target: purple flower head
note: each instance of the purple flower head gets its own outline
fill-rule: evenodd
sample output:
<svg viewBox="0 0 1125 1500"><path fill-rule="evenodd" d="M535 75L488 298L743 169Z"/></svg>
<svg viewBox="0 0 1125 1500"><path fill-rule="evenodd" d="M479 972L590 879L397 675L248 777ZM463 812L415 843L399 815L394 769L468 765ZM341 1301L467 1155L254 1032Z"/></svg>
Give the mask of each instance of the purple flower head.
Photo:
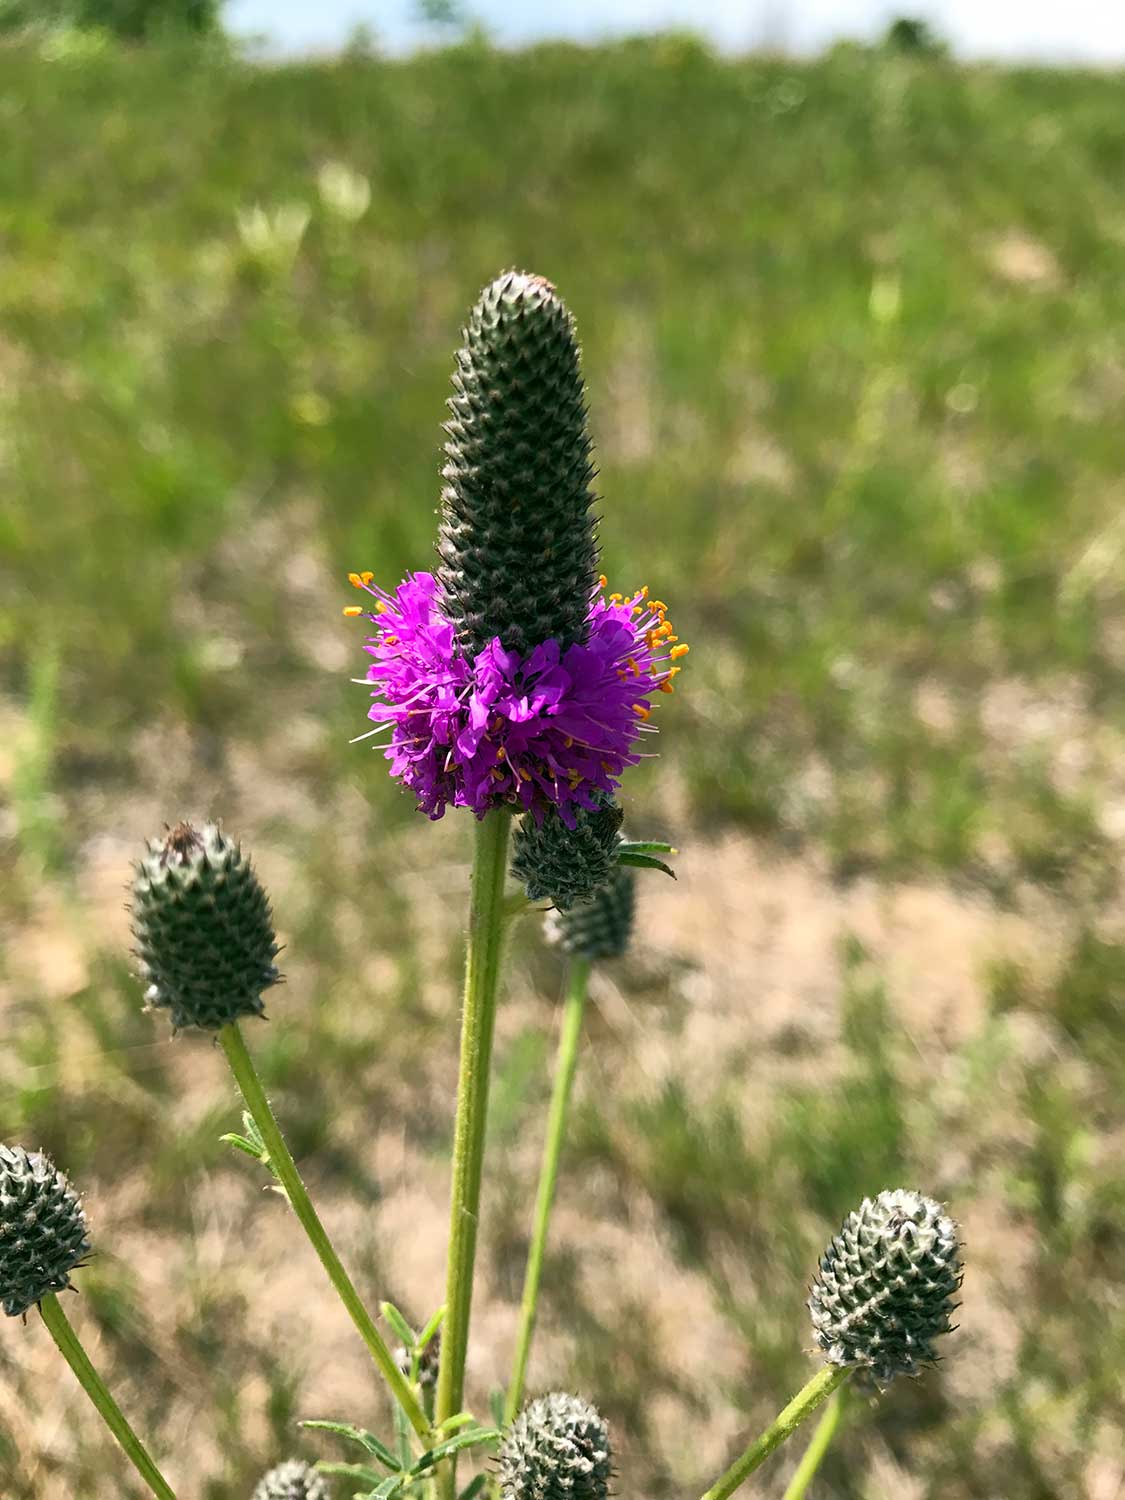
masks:
<svg viewBox="0 0 1125 1500"><path fill-rule="evenodd" d="M587 639L563 650L551 639L526 654L505 650L497 637L472 657L459 653L453 627L442 611L441 585L429 572L409 575L392 595L375 587L370 573L349 575L350 581L375 597L373 612L353 607L345 613L364 616L376 626L365 647L374 659L364 679L373 685L370 735L390 735L384 751L393 775L413 791L423 812L436 820L449 805L467 807L480 817L495 806L510 805L539 817L552 805L572 827L575 807L596 808L595 792L613 792L625 768L642 758L636 746L643 734L656 732L648 723L656 691L669 692L686 645L678 645L662 602L649 600L647 588L629 598L604 596L605 578L590 598Z"/></svg>

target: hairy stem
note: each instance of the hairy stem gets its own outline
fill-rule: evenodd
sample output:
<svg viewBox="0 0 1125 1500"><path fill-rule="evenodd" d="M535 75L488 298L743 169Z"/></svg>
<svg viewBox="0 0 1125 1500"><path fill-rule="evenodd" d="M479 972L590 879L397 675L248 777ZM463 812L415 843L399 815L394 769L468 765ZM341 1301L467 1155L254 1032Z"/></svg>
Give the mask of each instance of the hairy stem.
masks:
<svg viewBox="0 0 1125 1500"><path fill-rule="evenodd" d="M804 1500L808 1486L815 1475L841 1423L848 1387L841 1387L829 1398L798 1467L783 1496L783 1500Z"/></svg>
<svg viewBox="0 0 1125 1500"><path fill-rule="evenodd" d="M380 1371L415 1431L426 1443L431 1437L431 1426L422 1407L379 1332L334 1249L314 1207L275 1118L236 1021L221 1028L219 1038L250 1113L260 1133L268 1153L268 1165L282 1185L294 1211L339 1296Z"/></svg>
<svg viewBox="0 0 1125 1500"><path fill-rule="evenodd" d="M460 1065L453 1149L450 1228L447 1270L446 1317L443 1325L435 1417L439 1425L461 1410L471 1310L493 1036L504 929L504 889L511 816L506 809L491 811L476 823L462 1018ZM439 1490L444 1497L453 1497L456 1484L455 1459L447 1460L440 1469Z"/></svg>
<svg viewBox="0 0 1125 1500"><path fill-rule="evenodd" d="M40 1315L57 1346L106 1424L137 1471L158 1500L175 1500L174 1494L95 1370L56 1296L52 1293L43 1298L39 1305Z"/></svg>
<svg viewBox="0 0 1125 1500"><path fill-rule="evenodd" d="M571 963L558 1052L524 1285L516 1352L504 1413L504 1425L510 1424L518 1413L525 1386L527 1368L534 1329L543 1263L571 1094L576 1071L590 967L589 960L575 959Z"/></svg>
<svg viewBox="0 0 1125 1500"><path fill-rule="evenodd" d="M796 1429L850 1374L850 1370L827 1364L819 1370L762 1434L703 1496L703 1500L726 1500L767 1457L790 1436Z"/></svg>

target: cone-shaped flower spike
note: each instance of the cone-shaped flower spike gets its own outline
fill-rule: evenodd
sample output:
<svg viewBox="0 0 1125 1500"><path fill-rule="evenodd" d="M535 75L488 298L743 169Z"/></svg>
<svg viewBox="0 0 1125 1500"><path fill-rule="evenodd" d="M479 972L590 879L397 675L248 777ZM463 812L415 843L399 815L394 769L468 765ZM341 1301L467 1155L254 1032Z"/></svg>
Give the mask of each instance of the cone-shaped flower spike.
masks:
<svg viewBox="0 0 1125 1500"><path fill-rule="evenodd" d="M301 1460L289 1460L270 1470L260 1481L254 1491L253 1500L331 1500L331 1493L327 1481L315 1470Z"/></svg>
<svg viewBox="0 0 1125 1500"><path fill-rule="evenodd" d="M515 832L511 874L524 885L529 901L548 901L560 911L568 911L578 903L587 903L610 878L623 815L621 809L607 797L598 796L599 805L595 811L577 810L574 829L568 828L555 810L548 812L538 824L530 813L522 818Z"/></svg>
<svg viewBox="0 0 1125 1500"><path fill-rule="evenodd" d="M568 910L549 913L546 926L548 938L570 957L592 962L622 957L628 949L633 930L635 907L635 875L628 867L615 863L606 882L589 902L576 904Z"/></svg>
<svg viewBox="0 0 1125 1500"><path fill-rule="evenodd" d="M575 1396L554 1392L529 1403L510 1427L501 1444L498 1459L502 1500L606 1500L611 1473L611 1449L606 1425L594 1407Z"/></svg>
<svg viewBox="0 0 1125 1500"><path fill-rule="evenodd" d="M884 1387L898 1375L915 1375L935 1360L935 1339L952 1330L951 1317L963 1273L955 1225L939 1204L915 1191L900 1189L881 1192L852 1212L822 1256L808 1303L817 1342L829 1364L866 1369L877 1384Z"/></svg>
<svg viewBox="0 0 1125 1500"><path fill-rule="evenodd" d="M0 1145L0 1304L8 1316L20 1316L51 1293L62 1291L70 1285L70 1273L89 1252L86 1218L77 1195L63 1174L41 1152L29 1152L21 1147Z"/></svg>
<svg viewBox="0 0 1125 1500"><path fill-rule="evenodd" d="M241 846L229 839L215 823L198 828L183 822L159 839L150 841L147 854L137 865L133 887L132 926L141 973L148 982L145 998L150 1007L169 1010L174 1028L194 1026L215 1031L240 1017L263 1015L262 993L281 979L273 960L278 952L269 900Z"/></svg>

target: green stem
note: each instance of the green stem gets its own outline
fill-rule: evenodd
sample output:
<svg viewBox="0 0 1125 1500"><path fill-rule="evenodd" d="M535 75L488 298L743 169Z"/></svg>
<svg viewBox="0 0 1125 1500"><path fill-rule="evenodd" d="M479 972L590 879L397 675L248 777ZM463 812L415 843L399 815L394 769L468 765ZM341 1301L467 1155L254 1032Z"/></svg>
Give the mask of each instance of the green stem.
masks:
<svg viewBox="0 0 1125 1500"><path fill-rule="evenodd" d="M153 1494L160 1500L176 1500L175 1495L132 1429L90 1361L54 1293L43 1298L39 1305L40 1315L56 1344L87 1394L124 1451Z"/></svg>
<svg viewBox="0 0 1125 1500"><path fill-rule="evenodd" d="M849 1376L850 1370L827 1364L820 1369L766 1430L704 1495L702 1500L726 1500L767 1457Z"/></svg>
<svg viewBox="0 0 1125 1500"><path fill-rule="evenodd" d="M572 1088L577 1066L580 1038L587 993L590 961L576 958L571 965L557 1059L525 1278L516 1353L504 1414L504 1425L510 1424L518 1413L524 1390L531 1343L534 1330L542 1269Z"/></svg>
<svg viewBox="0 0 1125 1500"><path fill-rule="evenodd" d="M446 1315L443 1326L435 1416L439 1424L461 1411L471 1307L494 1025L504 929L504 894L510 814L504 809L492 811L476 823L463 1003L459 1081L453 1149L450 1229L447 1268ZM455 1459L442 1464L438 1488L446 1498L455 1495Z"/></svg>
<svg viewBox="0 0 1125 1500"><path fill-rule="evenodd" d="M804 1500L808 1486L815 1475L841 1423L845 1401L848 1391L845 1387L837 1390L828 1401L795 1473L783 1496L783 1500Z"/></svg>
<svg viewBox="0 0 1125 1500"><path fill-rule="evenodd" d="M219 1038L250 1113L268 1151L268 1164L282 1185L294 1211L374 1361L415 1431L427 1443L431 1437L431 1426L413 1390L405 1379L338 1257L312 1203L275 1118L236 1021L221 1028Z"/></svg>

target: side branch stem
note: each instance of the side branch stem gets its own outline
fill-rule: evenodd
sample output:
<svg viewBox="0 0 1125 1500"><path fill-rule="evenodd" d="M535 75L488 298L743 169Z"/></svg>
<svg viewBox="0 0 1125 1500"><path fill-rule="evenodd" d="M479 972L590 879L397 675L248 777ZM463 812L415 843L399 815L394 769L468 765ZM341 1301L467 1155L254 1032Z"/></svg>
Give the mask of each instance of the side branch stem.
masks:
<svg viewBox="0 0 1125 1500"><path fill-rule="evenodd" d="M460 1065L454 1135L446 1303L436 1402L436 1420L438 1425L461 1412L471 1310L494 1026L504 933L504 893L511 814L505 809L490 811L476 823L462 1018ZM439 1492L447 1498L455 1493L455 1462L450 1458L440 1467Z"/></svg>
<svg viewBox="0 0 1125 1500"><path fill-rule="evenodd" d="M126 1419L86 1354L56 1295L52 1293L43 1298L38 1307L43 1321L63 1356L104 1421L137 1471L158 1500L176 1500L175 1495Z"/></svg>
<svg viewBox="0 0 1125 1500"><path fill-rule="evenodd" d="M726 1500L767 1457L790 1436L805 1419L847 1379L851 1370L832 1365L824 1365L784 1409L766 1430L704 1495L701 1500Z"/></svg>
<svg viewBox="0 0 1125 1500"><path fill-rule="evenodd" d="M573 1084L577 1067L580 1039L587 994L590 965L589 960L575 959L571 963L557 1057L556 1067L525 1278L515 1359L506 1399L504 1425L510 1424L518 1413L524 1392L546 1244Z"/></svg>
<svg viewBox="0 0 1125 1500"><path fill-rule="evenodd" d="M274 1115L237 1023L233 1022L221 1028L218 1035L250 1113L266 1145L269 1166L285 1190L291 1206L374 1361L418 1436L426 1443L431 1437L431 1425L418 1399L393 1357L341 1262L314 1207Z"/></svg>

